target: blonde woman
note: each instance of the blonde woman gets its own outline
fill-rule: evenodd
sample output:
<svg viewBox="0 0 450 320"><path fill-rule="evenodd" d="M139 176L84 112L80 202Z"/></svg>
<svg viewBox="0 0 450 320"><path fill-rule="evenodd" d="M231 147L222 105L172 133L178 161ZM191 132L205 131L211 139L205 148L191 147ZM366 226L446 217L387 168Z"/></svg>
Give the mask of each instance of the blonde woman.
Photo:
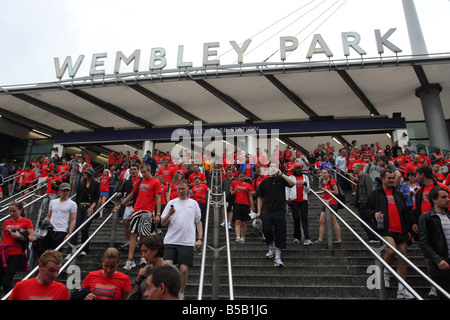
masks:
<svg viewBox="0 0 450 320"><path fill-rule="evenodd" d="M126 300L131 290L131 285L129 276L121 272L117 271L120 261L119 251L115 248L112 247L105 250L102 260L102 269L90 272L83 281L82 288L89 289L90 293L85 296L83 300Z"/></svg>

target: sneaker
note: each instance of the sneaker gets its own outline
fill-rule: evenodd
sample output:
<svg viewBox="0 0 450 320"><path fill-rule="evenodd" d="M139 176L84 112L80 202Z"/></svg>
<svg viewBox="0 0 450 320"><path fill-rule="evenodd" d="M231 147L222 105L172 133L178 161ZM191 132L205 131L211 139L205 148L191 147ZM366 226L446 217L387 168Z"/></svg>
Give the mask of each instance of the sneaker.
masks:
<svg viewBox="0 0 450 320"><path fill-rule="evenodd" d="M236 238L235 242L238 243L239 243L241 238L240 237L236 237Z"/></svg>
<svg viewBox="0 0 450 320"><path fill-rule="evenodd" d="M404 288L400 290L397 290L397 299L402 300L410 300L414 299L414 296L406 289Z"/></svg>
<svg viewBox="0 0 450 320"><path fill-rule="evenodd" d="M303 244L303 245L308 246L308 245L312 245L313 243L310 239L306 239Z"/></svg>
<svg viewBox="0 0 450 320"><path fill-rule="evenodd" d="M71 258L72 254L70 253L69 252L65 258L65 260L69 260Z"/></svg>
<svg viewBox="0 0 450 320"><path fill-rule="evenodd" d="M273 259L275 256L275 251L276 251L274 247L269 247L269 251L267 252L266 257L268 259Z"/></svg>
<svg viewBox="0 0 450 320"><path fill-rule="evenodd" d="M127 242L120 247L120 248L126 250L129 248L129 241L125 241Z"/></svg>
<svg viewBox="0 0 450 320"><path fill-rule="evenodd" d="M146 261L145 258L141 257L139 263L139 265L144 265L148 263Z"/></svg>
<svg viewBox="0 0 450 320"><path fill-rule="evenodd" d="M180 293L179 295L179 299L181 300L185 300L184 293Z"/></svg>
<svg viewBox="0 0 450 320"><path fill-rule="evenodd" d="M88 254L84 251L81 251L80 254L80 256L84 256Z"/></svg>
<svg viewBox="0 0 450 320"><path fill-rule="evenodd" d="M127 259L125 266L122 268L125 270L130 270L135 267L136 267L136 265L133 260L129 259Z"/></svg>
<svg viewBox="0 0 450 320"><path fill-rule="evenodd" d="M385 288L390 288L390 278L389 274L385 272L384 275L384 284Z"/></svg>
<svg viewBox="0 0 450 320"><path fill-rule="evenodd" d="M243 237L240 238L240 243L245 243L245 238Z"/></svg>
<svg viewBox="0 0 450 320"><path fill-rule="evenodd" d="M225 221L223 221L220 225L220 227L225 227Z"/></svg>
<svg viewBox="0 0 450 320"><path fill-rule="evenodd" d="M436 289L433 285L433 287L431 287L430 292L429 290L428 296L436 297L438 296L437 293Z"/></svg>
<svg viewBox="0 0 450 320"><path fill-rule="evenodd" d="M274 262L274 266L277 267L284 267L284 266L283 262L282 262L280 257L275 257Z"/></svg>
<svg viewBox="0 0 450 320"><path fill-rule="evenodd" d="M295 238L294 238L292 243L295 244L296 244L300 243L299 239Z"/></svg>

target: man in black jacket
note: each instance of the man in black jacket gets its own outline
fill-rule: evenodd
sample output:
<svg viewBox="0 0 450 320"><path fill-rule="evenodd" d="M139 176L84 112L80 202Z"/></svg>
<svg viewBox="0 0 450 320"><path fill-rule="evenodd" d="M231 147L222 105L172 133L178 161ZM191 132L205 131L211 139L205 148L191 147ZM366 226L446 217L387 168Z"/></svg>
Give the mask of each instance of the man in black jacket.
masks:
<svg viewBox="0 0 450 320"><path fill-rule="evenodd" d="M428 193L428 199L432 205L431 210L423 214L419 217L419 236L420 246L425 256L430 263L430 270L431 278L446 291L450 293L450 263L449 254L450 232L450 216L447 210L449 206L449 192L445 189L441 187L435 187ZM444 298L443 293L438 292L439 298Z"/></svg>
<svg viewBox="0 0 450 320"><path fill-rule="evenodd" d="M377 228L379 233L388 243L399 251L402 255L407 256L407 244L411 237L411 228L412 226L411 217L408 213L404 196L401 192L395 189L395 174L390 169L386 169L381 172L380 176L382 184L370 193L366 204L364 210L367 216L378 221L383 221L381 228ZM401 257L397 257L397 273L404 279L406 279L407 266L405 261ZM397 295L397 299L412 299L414 298L399 281ZM384 258L385 262L391 264L396 254L392 249L386 247ZM387 269L384 271L385 287L390 287Z"/></svg>

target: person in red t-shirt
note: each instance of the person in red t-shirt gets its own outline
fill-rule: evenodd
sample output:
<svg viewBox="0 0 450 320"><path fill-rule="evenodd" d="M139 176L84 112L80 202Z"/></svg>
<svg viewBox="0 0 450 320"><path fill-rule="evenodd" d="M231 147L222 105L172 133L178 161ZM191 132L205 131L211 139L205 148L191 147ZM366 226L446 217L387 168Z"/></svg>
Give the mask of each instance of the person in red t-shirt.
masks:
<svg viewBox="0 0 450 320"><path fill-rule="evenodd" d="M296 164L295 161L295 157L293 156L291 156L289 160L290 161L285 164L285 168L286 174L287 176L291 176L293 173L294 168Z"/></svg>
<svg viewBox="0 0 450 320"><path fill-rule="evenodd" d="M404 170L404 175L405 175L410 171L415 171L415 169L421 165L420 160L419 154L418 156L417 154L413 156L412 161L411 163L407 164Z"/></svg>
<svg viewBox="0 0 450 320"><path fill-rule="evenodd" d="M247 229L247 221L251 219L249 215L250 211L254 211L253 194L251 185L245 181L245 173L241 170L238 175L238 180L231 183L230 188L230 194L235 195L235 199L233 207L233 212L235 223L236 238L236 242L244 243Z"/></svg>
<svg viewBox="0 0 450 320"><path fill-rule="evenodd" d="M189 192L189 197L195 200L196 200L199 205L201 212L202 218L201 218L203 230L205 230L205 225L207 206L207 195L210 190L207 186L206 184L202 184L200 181L200 177L196 176L194 179L194 184Z"/></svg>
<svg viewBox="0 0 450 320"><path fill-rule="evenodd" d="M90 272L83 281L81 286L84 288L88 288L90 292L84 298L84 300L126 300L131 291L131 284L129 276L116 270L120 261L119 251L115 248L107 248L102 259L102 269L100 270Z"/></svg>
<svg viewBox="0 0 450 320"><path fill-rule="evenodd" d="M25 218L24 207L22 203L18 202L13 202L9 204L9 210L10 218L4 221L0 241L2 249L6 250L1 256L2 267L0 265L0 283L5 294L9 292L12 288L12 281L17 271L18 271L24 267L26 262L26 257L24 254L24 250L28 243L34 241L34 234L33 225L30 219Z"/></svg>
<svg viewBox="0 0 450 320"><path fill-rule="evenodd" d="M442 187L450 192L450 188L442 183L434 180L433 173L432 169L426 165L422 165L416 168L416 180L422 187L416 192L414 204L412 211L413 221L413 231L418 234L418 219L420 215L431 210L431 205L428 199L428 194L434 186L438 186Z"/></svg>
<svg viewBox="0 0 450 320"><path fill-rule="evenodd" d="M437 162L432 165L432 166L434 178L439 182L442 183L444 183L445 179L446 179L444 175L440 171L441 166Z"/></svg>
<svg viewBox="0 0 450 320"><path fill-rule="evenodd" d="M141 172L143 179L133 187L133 191L112 211L116 212L122 205L127 203L133 199L136 195L136 199L133 208L133 212L130 225L130 242L128 255L128 259L124 267L125 270L129 270L136 266L133 260L134 252L138 235L145 236L150 234L155 224L159 223L159 217L161 213L161 188L160 181L151 175L151 168L149 164L145 163L141 165ZM148 230L149 224L145 224L150 220L150 230Z"/></svg>
<svg viewBox="0 0 450 320"><path fill-rule="evenodd" d="M55 280L58 275L62 265L62 256L60 252L56 250L47 250L39 257L39 272L36 278L29 279L17 282L8 300L69 300L68 288L62 283L55 281Z"/></svg>
<svg viewBox="0 0 450 320"><path fill-rule="evenodd" d="M50 170L54 169L54 168L53 164L49 162L49 158L44 156L39 167L40 174L38 179L38 183L45 183L47 177L48 177ZM38 194L41 195L45 192L43 191L47 188L42 188L38 190Z"/></svg>
<svg viewBox="0 0 450 320"><path fill-rule="evenodd" d="M115 156L114 152L110 152L112 153L108 154L108 167L113 164L115 164L116 160L116 156Z"/></svg>
<svg viewBox="0 0 450 320"><path fill-rule="evenodd" d="M424 148L420 148L418 151L418 153L420 160L420 164L426 165L430 166L431 165L431 161L429 157L426 155L425 150Z"/></svg>
<svg viewBox="0 0 450 320"><path fill-rule="evenodd" d="M203 173L199 171L198 165L194 165L193 168L193 174L192 172L189 176L188 182L190 187L192 187L194 183L194 179L197 175L200 179L200 183L205 184L207 183L206 177Z"/></svg>
<svg viewBox="0 0 450 320"><path fill-rule="evenodd" d="M181 174L177 173L173 176L173 178L169 186L168 187L168 191L166 196L166 200L167 202L178 197L177 186L178 183L182 178Z"/></svg>
<svg viewBox="0 0 450 320"><path fill-rule="evenodd" d="M57 168L57 173L61 178L63 182L65 182L69 183L70 175L70 170L71 170L69 165L67 165L67 160L64 158L61 159L62 163Z"/></svg>
<svg viewBox="0 0 450 320"><path fill-rule="evenodd" d="M380 177L382 182L379 188L375 189L369 194L367 202L365 206L365 210L369 216L377 221L377 229L379 233L390 245L398 250L402 255L407 256L407 242L412 238L411 227L412 225L411 216L408 211L403 193L395 188L395 174L390 169L386 169L381 172ZM407 266L402 257L397 256L397 272L405 281L407 272ZM397 299L412 299L414 298L403 286L401 282L398 282ZM396 255L394 251L387 247L384 256L384 261L391 265ZM385 268L384 276L386 288L390 286L389 281L389 275Z"/></svg>
<svg viewBox="0 0 450 320"><path fill-rule="evenodd" d="M323 200L327 202L330 207L337 213L338 209L338 203L326 190L330 191L336 198L338 196L339 192L337 184L334 179L332 179L331 171L328 169L322 169L321 173L323 182L320 190L324 192L322 196ZM318 243L322 242L325 234L326 221L325 206L323 206L321 212L319 219L319 237L317 241ZM335 215L331 211L330 218L331 222L334 228L336 235L336 239L335 243L342 243L341 234L341 229L338 223Z"/></svg>
<svg viewBox="0 0 450 320"><path fill-rule="evenodd" d="M26 167L25 171L22 172L20 177L19 184L20 186L19 191L24 193L21 194L24 195L28 193L29 192L28 188L38 181L37 175L36 175L35 171L31 170L31 164L27 164Z"/></svg>
<svg viewBox="0 0 450 320"><path fill-rule="evenodd" d="M100 197L98 205L99 208L104 204L109 197L109 187L111 179L111 174L109 170L108 169L104 169L102 175L99 180L100 184ZM100 217L102 217L103 213L103 207L100 211Z"/></svg>
<svg viewBox="0 0 450 320"><path fill-rule="evenodd" d="M169 166L169 160L168 158L164 158L163 161L164 166L158 169L157 175L161 175L164 177L164 181L167 186L169 186L172 180L174 175L173 168Z"/></svg>
<svg viewBox="0 0 450 320"><path fill-rule="evenodd" d="M59 197L59 186L62 182L61 176L57 176L57 170L55 169L51 169L46 179L47 184L46 195L42 201L40 209L43 214L46 215L48 210L48 206L50 201Z"/></svg>
<svg viewBox="0 0 450 320"><path fill-rule="evenodd" d="M309 180L308 175L302 173L302 164L297 164L294 169L293 175L289 177L295 181L295 186L287 189L286 194L286 199L288 204L291 208L294 225L294 238L293 243L299 243L301 236L301 228L303 229L304 235L304 245L311 245L312 243L310 239L308 223L308 194L310 191Z"/></svg>

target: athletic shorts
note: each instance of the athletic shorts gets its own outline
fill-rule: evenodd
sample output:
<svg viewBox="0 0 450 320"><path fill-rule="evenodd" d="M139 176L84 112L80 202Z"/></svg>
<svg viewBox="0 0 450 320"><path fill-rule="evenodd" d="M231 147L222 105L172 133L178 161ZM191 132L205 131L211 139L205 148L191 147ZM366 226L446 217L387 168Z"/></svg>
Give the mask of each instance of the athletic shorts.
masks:
<svg viewBox="0 0 450 320"><path fill-rule="evenodd" d="M169 260L173 261L173 264L182 264L190 266L193 266L194 253L193 255L194 247L192 246L186 246L169 244L165 244L164 247L164 260Z"/></svg>
<svg viewBox="0 0 450 320"><path fill-rule="evenodd" d="M395 243L397 244L401 244L408 241L409 237L408 234L394 232L388 231L383 231L381 235L381 236L385 237L389 237L393 238Z"/></svg>
<svg viewBox="0 0 450 320"><path fill-rule="evenodd" d="M109 191L100 191L100 197L104 197L108 198L109 196Z"/></svg>
<svg viewBox="0 0 450 320"><path fill-rule="evenodd" d="M123 216L123 220L131 220L133 212L133 206L129 205L131 206L126 206L124 209Z"/></svg>
<svg viewBox="0 0 450 320"><path fill-rule="evenodd" d="M145 211L137 211L132 214L130 225L130 233L136 233L142 236L146 236L151 235L154 230L153 220L154 214L153 212Z"/></svg>
<svg viewBox="0 0 450 320"><path fill-rule="evenodd" d="M248 205L235 203L234 205L233 212L233 219L235 220L246 221L250 220L250 216L249 215L250 211L250 207Z"/></svg>

